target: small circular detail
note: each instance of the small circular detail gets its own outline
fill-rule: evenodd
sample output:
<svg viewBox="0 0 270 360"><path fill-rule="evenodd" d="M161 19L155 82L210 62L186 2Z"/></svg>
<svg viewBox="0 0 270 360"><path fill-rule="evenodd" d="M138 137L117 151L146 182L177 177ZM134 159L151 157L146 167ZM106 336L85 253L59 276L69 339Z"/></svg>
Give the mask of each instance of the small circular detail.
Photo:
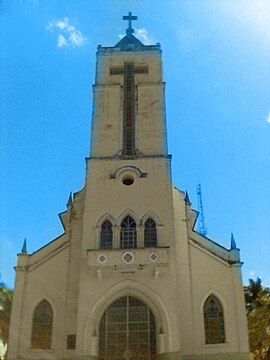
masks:
<svg viewBox="0 0 270 360"><path fill-rule="evenodd" d="M153 262L157 261L159 257L159 255L155 252L151 252L149 255L149 260Z"/></svg>
<svg viewBox="0 0 270 360"><path fill-rule="evenodd" d="M97 259L98 263L103 264L107 261L107 256L103 254L99 254Z"/></svg>
<svg viewBox="0 0 270 360"><path fill-rule="evenodd" d="M131 252L124 252L122 255L122 261L126 264L128 264L133 262L135 258L133 253Z"/></svg>
<svg viewBox="0 0 270 360"><path fill-rule="evenodd" d="M122 180L122 182L125 186L129 186L133 184L134 182L134 178L132 176L128 175L129 176L125 176Z"/></svg>

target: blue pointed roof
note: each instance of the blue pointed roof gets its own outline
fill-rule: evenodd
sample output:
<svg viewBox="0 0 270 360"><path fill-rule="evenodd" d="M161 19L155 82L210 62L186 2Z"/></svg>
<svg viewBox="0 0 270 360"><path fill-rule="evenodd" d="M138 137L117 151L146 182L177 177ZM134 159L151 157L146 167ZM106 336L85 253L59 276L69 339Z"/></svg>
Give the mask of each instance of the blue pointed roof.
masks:
<svg viewBox="0 0 270 360"><path fill-rule="evenodd" d="M116 48L120 48L120 49L125 51L126 50L136 49L144 47L145 45L139 40L131 33L127 33L114 47Z"/></svg>
<svg viewBox="0 0 270 360"><path fill-rule="evenodd" d="M233 233L231 233L231 249L236 249L237 247L234 237Z"/></svg>
<svg viewBox="0 0 270 360"><path fill-rule="evenodd" d="M185 199L184 199L186 203L186 204L191 205L191 204L187 190L185 194Z"/></svg>
<svg viewBox="0 0 270 360"><path fill-rule="evenodd" d="M25 237L23 244L21 252L23 254L27 254L27 246L26 239Z"/></svg>
<svg viewBox="0 0 270 360"><path fill-rule="evenodd" d="M70 192L70 193L67 204L67 206L66 204L67 208L71 207L73 205L72 192Z"/></svg>

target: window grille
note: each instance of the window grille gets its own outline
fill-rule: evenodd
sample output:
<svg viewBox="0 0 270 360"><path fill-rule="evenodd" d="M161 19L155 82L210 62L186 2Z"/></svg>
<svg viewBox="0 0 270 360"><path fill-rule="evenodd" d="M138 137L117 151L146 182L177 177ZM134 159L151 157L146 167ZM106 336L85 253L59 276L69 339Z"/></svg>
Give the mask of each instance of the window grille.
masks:
<svg viewBox="0 0 270 360"><path fill-rule="evenodd" d="M51 349L52 338L53 318L53 311L51 306L45 299L36 307L33 318L32 334L31 349Z"/></svg>
<svg viewBox="0 0 270 360"><path fill-rule="evenodd" d="M156 225L155 221L151 218L150 218L145 222L144 237L144 243L145 247L157 247L157 234Z"/></svg>
<svg viewBox="0 0 270 360"><path fill-rule="evenodd" d="M154 316L149 308L142 302L133 297L127 296L119 299L112 304L104 313L101 320L99 330L99 360L106 360L127 359L134 360L147 360L156 358L156 329Z"/></svg>
<svg viewBox="0 0 270 360"><path fill-rule="evenodd" d="M210 344L223 343L225 342L225 335L224 322L223 309L221 304L215 296L211 295L207 299L204 305L204 314L205 334L205 338L206 344Z"/></svg>
<svg viewBox="0 0 270 360"><path fill-rule="evenodd" d="M102 225L101 227L100 238L100 248L103 249L110 249L112 248L113 240L112 224L111 223L109 220L105 220Z"/></svg>
<svg viewBox="0 0 270 360"><path fill-rule="evenodd" d="M134 67L134 63L125 63L124 66L124 102L123 125L123 155L131 155L135 153L135 84Z"/></svg>
<svg viewBox="0 0 270 360"><path fill-rule="evenodd" d="M137 237L136 224L132 218L133 217L128 216L122 221L121 226L121 248L136 248L137 246Z"/></svg>

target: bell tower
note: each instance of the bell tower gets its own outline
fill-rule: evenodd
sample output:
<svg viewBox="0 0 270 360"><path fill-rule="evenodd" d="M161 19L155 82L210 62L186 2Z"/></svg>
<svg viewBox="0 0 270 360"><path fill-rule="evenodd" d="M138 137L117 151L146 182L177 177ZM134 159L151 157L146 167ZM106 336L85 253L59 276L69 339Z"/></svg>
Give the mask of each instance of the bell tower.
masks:
<svg viewBox="0 0 270 360"><path fill-rule="evenodd" d="M162 78L161 45L143 45L133 34L134 30L131 26L131 21L138 18L130 14L122 18L129 21L129 26L126 31L126 35L113 47L98 47L97 56L96 77L94 87L94 107L92 121L91 157L107 156L112 157L127 157L157 155L167 155L165 123L164 86Z"/></svg>

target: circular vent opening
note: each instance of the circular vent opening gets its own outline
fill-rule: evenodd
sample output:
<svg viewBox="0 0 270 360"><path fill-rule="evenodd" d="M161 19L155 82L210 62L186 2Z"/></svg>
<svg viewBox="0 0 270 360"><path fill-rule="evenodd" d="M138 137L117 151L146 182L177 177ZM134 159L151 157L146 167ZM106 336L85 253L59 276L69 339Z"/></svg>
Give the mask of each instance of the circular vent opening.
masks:
<svg viewBox="0 0 270 360"><path fill-rule="evenodd" d="M134 178L131 176L127 176L123 178L122 183L127 186L129 186L133 184L134 182Z"/></svg>

